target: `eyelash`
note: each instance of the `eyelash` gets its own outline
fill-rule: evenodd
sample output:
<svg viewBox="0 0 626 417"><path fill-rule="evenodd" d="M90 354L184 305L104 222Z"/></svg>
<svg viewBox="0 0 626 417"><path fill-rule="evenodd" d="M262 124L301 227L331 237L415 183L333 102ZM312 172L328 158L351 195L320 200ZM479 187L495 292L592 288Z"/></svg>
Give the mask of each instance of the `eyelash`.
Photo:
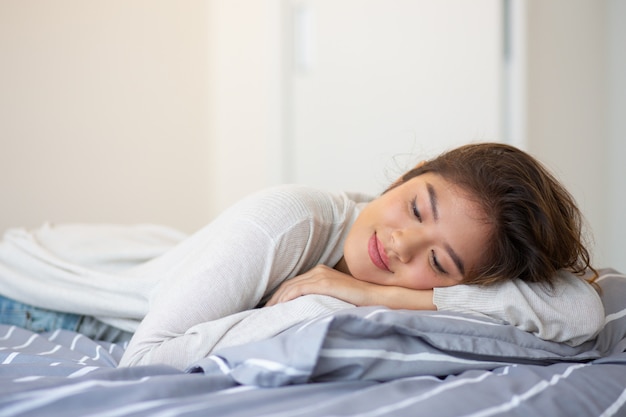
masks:
<svg viewBox="0 0 626 417"><path fill-rule="evenodd" d="M443 274L447 274L447 271L444 270L439 263L435 254L434 250L431 250L431 262L433 266L439 273Z"/></svg>
<svg viewBox="0 0 626 417"><path fill-rule="evenodd" d="M422 218L420 213L417 207L417 197L415 197L412 202L412 208L413 214L418 220L418 221L422 222Z"/></svg>
<svg viewBox="0 0 626 417"><path fill-rule="evenodd" d="M439 263L435 254L434 250L431 250L430 257L430 262L434 269L438 272L442 274L447 274L447 271L444 270ZM417 207L417 197L415 197L412 202L412 209L413 215L417 218L420 223L422 222L422 218L418 208Z"/></svg>

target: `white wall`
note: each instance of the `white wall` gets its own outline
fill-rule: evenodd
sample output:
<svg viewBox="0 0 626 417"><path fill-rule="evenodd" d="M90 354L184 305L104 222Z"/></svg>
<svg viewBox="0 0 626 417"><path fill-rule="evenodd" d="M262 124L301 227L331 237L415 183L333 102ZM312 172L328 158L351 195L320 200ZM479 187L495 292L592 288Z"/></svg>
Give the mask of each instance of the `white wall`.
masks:
<svg viewBox="0 0 626 417"><path fill-rule="evenodd" d="M215 215L249 193L280 182L283 178L282 173L283 150L282 143L282 40L283 29L281 0L211 0L208 25L210 44L210 60L211 90L209 95L211 112L210 135L211 139L211 215Z"/></svg>
<svg viewBox="0 0 626 417"><path fill-rule="evenodd" d="M626 177L621 159L626 147L624 120L621 115L624 104L624 30L621 23L625 21L624 4L618 0L599 2L595 0L513 0L514 10L524 15L516 22L524 25L521 31L523 38L515 39L516 46L523 48L516 64L524 67L512 69L517 82L513 102L507 104L515 113L506 126L508 137L546 163L573 193L588 221L594 242L591 249L597 266L611 265L626 270L626 258L621 253L626 234L626 220L622 220L626 201L626 193L621 179ZM282 178L280 162L272 159L286 150L281 145L281 137L288 137L278 126L290 121L281 120L281 113L272 110L273 106L290 105L276 78L282 74L272 61L282 59L280 49L285 46L275 39L287 31L273 16L281 12L278 0L265 0L263 7L254 2L254 13L261 18L246 23L246 42L238 45L236 57L241 60L242 54L254 58L223 73L218 83L226 82L225 96L248 97L221 109L231 115L220 120L223 138L240 136L236 142L218 140L222 150L214 155L233 155L237 157L223 159L216 172L216 189L222 190L215 201L219 210L261 184L276 182ZM231 35L220 40L225 52L229 47L229 37L242 32L225 22L238 21L237 8L246 5L246 1L238 0L232 5L225 0L214 0L225 8L220 19L223 29ZM255 68L255 81L266 87L243 88L249 81L239 84L251 66ZM239 151L239 140L260 147L249 153ZM247 165L255 168L255 177L241 177L238 172ZM261 161L262 145L273 151L265 162ZM220 179L238 176L239 180L225 184ZM249 115L244 124L238 117L239 113ZM259 50L269 51L266 55L256 55ZM253 99L245 95L250 92L255 92Z"/></svg>
<svg viewBox="0 0 626 417"><path fill-rule="evenodd" d="M200 0L177 2L158 0L32 0L1 0L0 6L0 231L13 226L37 227L43 222L151 222L169 224L185 230L194 230L208 220L210 208L209 121L208 2Z"/></svg>
<svg viewBox="0 0 626 417"><path fill-rule="evenodd" d="M398 156L404 165L447 147L450 143L482 139L498 140L499 120L499 89L498 55L500 48L498 19L500 10L497 0L483 0L479 11L471 10L472 19L465 21L465 10L451 16L464 23L458 28L450 22L440 28L433 17L449 18L442 11L454 4L465 5L463 0L449 0L440 7L429 2L367 2L369 14L358 18L362 24L377 18L376 9L392 8L385 21L411 21L410 17L398 15L398 10L427 11L419 16L427 23L411 34L421 38L414 41L408 36L392 39L395 43L385 56L405 56L385 73L386 77L366 71L377 58L377 53L365 54L370 41L373 51L385 50L372 38L373 28L368 38L348 45L349 53L326 32L324 50L315 50L315 70L308 75L316 75L323 57L354 56L354 49L363 49L360 61L347 63L356 67L356 72L345 71L334 78L329 73L321 84L353 87L368 76L384 85L358 84L358 88L377 92L377 106L363 106L362 93L344 109L335 112L323 107L324 115L299 113L301 108L311 110L311 106L301 104L312 97L302 96L302 68L294 68L292 20L294 9L305 3L315 12L331 10L334 5L344 13L333 17L342 24L352 23L350 10L364 12L355 1L317 3L294 0L212 0L210 4L211 78L214 88L211 92L212 182L212 212L217 213L252 191L273 184L293 181L334 188L358 189L355 184L369 183L368 192L379 192L399 171ZM306 147L295 150L295 133L311 138L316 159L304 160L309 154ZM336 104L340 94L331 87L315 105ZM314 121L315 131L297 132L296 116ZM449 118L449 109L465 106L467 115L463 124ZM336 174L346 169L354 176L342 175L343 185L326 175L319 175L320 167ZM415 79L403 86L402 81L388 78L398 73L410 76L415 65L422 65L412 75ZM431 37L442 37L448 47L439 49L422 33L432 28ZM314 29L315 47L321 47L322 35L319 31L328 29L328 24ZM293 165L314 167L318 170L297 176ZM438 58L444 62L455 62L442 70L426 63ZM324 70L346 66L346 61L333 59ZM361 174L368 169L379 172L374 181ZM386 154L372 157L372 149L386 148ZM455 88L463 92L465 101L455 100ZM388 143L403 141L407 146L392 148ZM348 149L352 157L340 158L342 149ZM320 155L325 153L333 160L320 162ZM422 118L408 118L409 108ZM441 83L448 96L437 95ZM472 26L479 26L481 30L468 36ZM374 170L364 164L373 160L377 163ZM390 90L397 94L381 97L381 93ZM485 50L476 51L476 45L482 42ZM394 26L394 36L405 34ZM340 33L342 42L351 34ZM472 79L470 88L461 82ZM351 98L349 93L342 96L342 100ZM482 88L490 79L493 85ZM376 68L385 68L386 60ZM377 120L376 129L369 128Z"/></svg>
<svg viewBox="0 0 626 417"><path fill-rule="evenodd" d="M593 0L533 0L527 2L527 148L555 171L578 201L586 217L595 240L593 247L596 266L613 266L626 270L626 263L618 248L626 244L626 225L618 207L624 207L623 197L624 189L619 178L624 178L619 155L623 155L625 129L617 114L624 99L623 86L624 33L623 24L626 15L620 2L600 2ZM621 59L623 69L617 68Z"/></svg>
<svg viewBox="0 0 626 417"><path fill-rule="evenodd" d="M37 227L42 221L157 222L192 231L243 195L284 179L284 95L283 86L284 17L286 0L198 0L179 2L148 0L80 0L34 1L2 0L0 7L0 211L0 231L13 226ZM626 234L625 141L626 65L625 39L626 3L620 0L514 0L525 12L525 69L521 71L522 99L519 142L553 168L578 199L595 235L597 264L626 269L626 257L622 255Z"/></svg>
<svg viewBox="0 0 626 417"><path fill-rule="evenodd" d="M608 213L606 223L606 243L605 247L606 259L606 264L626 272L626 116L626 24L626 2L619 0L608 0L606 10L606 28L608 36L607 45L607 84L608 106L607 119L608 155L606 159L608 179L608 197L605 203Z"/></svg>
<svg viewBox="0 0 626 417"><path fill-rule="evenodd" d="M356 190L373 194L380 193L401 174L423 159L468 142L480 140L501 141L501 101L502 47L501 0L411 0L336 0L332 1L292 0L294 23L293 62L288 62L289 71L285 79L288 100L283 107L290 122L285 132L290 162L287 180L332 190Z"/></svg>

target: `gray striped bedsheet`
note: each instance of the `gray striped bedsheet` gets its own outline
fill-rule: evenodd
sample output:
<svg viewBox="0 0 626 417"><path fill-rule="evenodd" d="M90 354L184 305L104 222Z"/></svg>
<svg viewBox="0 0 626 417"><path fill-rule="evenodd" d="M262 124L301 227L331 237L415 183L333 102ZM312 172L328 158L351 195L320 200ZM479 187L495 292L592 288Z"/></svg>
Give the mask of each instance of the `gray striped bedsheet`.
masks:
<svg viewBox="0 0 626 417"><path fill-rule="evenodd" d="M459 314L399 311L376 308L356 308L296 326L275 338L222 350L199 362L184 372L165 366L117 368L124 346L96 342L70 331L36 334L16 327L0 326L0 416L358 416L603 416L626 416L626 276L605 270L600 281L607 317L606 326L597 339L576 348L540 340L531 335L488 320Z"/></svg>

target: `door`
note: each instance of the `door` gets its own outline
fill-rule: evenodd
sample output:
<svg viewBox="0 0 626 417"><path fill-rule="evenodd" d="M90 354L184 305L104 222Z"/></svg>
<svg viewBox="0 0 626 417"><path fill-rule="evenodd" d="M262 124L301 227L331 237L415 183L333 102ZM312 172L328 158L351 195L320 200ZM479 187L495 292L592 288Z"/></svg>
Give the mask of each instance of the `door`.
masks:
<svg viewBox="0 0 626 417"><path fill-rule="evenodd" d="M495 141L500 139L501 63L501 0L291 0L289 4L293 44L284 82L285 158L284 164L285 180L335 190L351 190L378 193L410 166L447 148L472 141L486 140Z"/></svg>

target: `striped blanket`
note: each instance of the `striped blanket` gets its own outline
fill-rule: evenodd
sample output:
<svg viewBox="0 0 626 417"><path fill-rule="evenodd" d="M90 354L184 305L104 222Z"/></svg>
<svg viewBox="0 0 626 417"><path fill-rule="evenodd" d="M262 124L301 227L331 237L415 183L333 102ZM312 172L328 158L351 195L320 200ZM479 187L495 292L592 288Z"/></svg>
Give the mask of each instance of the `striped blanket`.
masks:
<svg viewBox="0 0 626 417"><path fill-rule="evenodd" d="M20 328L0 325L0 416L286 416L529 416L625 416L626 411L626 277L606 269L600 280L606 312L606 325L596 339L576 347L545 341L509 326L473 316L436 312L397 311L373 307L346 309L326 317L299 324L272 338L220 350L184 371L165 366L116 368L125 346L96 342L70 331L36 334Z"/></svg>

